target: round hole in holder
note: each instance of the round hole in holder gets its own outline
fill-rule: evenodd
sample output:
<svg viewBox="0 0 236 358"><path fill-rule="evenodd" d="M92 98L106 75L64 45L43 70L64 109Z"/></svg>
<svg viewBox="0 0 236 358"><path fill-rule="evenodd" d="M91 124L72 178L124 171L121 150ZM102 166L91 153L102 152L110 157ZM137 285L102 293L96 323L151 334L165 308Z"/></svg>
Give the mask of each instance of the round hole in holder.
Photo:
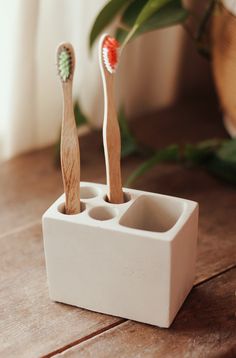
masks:
<svg viewBox="0 0 236 358"><path fill-rule="evenodd" d="M125 192L123 192L124 198L124 202L119 204L115 204L115 205L121 205L126 203L130 201L131 199L131 195L129 193ZM104 198L104 202L105 201L110 204L114 204L109 202L108 199L107 194Z"/></svg>
<svg viewBox="0 0 236 358"><path fill-rule="evenodd" d="M91 199L97 197L99 194L99 190L96 188L89 186L82 186L80 189L80 195L81 199Z"/></svg>
<svg viewBox="0 0 236 358"><path fill-rule="evenodd" d="M117 210L116 210L112 208L103 206L98 206L100 207L95 207L90 210L89 212L89 216L94 219L102 221L109 220L113 219L117 214Z"/></svg>
<svg viewBox="0 0 236 358"><path fill-rule="evenodd" d="M63 202L64 203L59 204L58 208L57 208L60 213L66 215L70 215L68 214L66 214L65 211L65 203ZM84 203L82 202L80 202L80 209L81 209L80 213L75 214L69 214L71 215L78 215L84 211L85 211L86 207Z"/></svg>

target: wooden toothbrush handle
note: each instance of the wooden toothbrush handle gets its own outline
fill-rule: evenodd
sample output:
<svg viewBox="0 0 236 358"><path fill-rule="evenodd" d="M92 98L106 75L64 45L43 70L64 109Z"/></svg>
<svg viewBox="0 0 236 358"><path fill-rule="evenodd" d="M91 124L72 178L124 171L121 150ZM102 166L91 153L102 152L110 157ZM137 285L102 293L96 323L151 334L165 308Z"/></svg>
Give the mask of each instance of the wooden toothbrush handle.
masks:
<svg viewBox="0 0 236 358"><path fill-rule="evenodd" d="M72 93L72 83L68 82L63 84L64 101L63 110L63 117L61 135L61 166L64 188L66 201L65 202L65 214L76 214L80 212L80 153L78 135L75 120L73 108Z"/></svg>
<svg viewBox="0 0 236 358"><path fill-rule="evenodd" d="M105 114L103 128L103 136L105 157L106 167L106 171L108 187L108 202L119 204L124 202L124 195L122 189L121 169L120 165L121 147L120 130L115 107L115 103L113 93L113 76L106 73L106 93L107 97L105 103Z"/></svg>

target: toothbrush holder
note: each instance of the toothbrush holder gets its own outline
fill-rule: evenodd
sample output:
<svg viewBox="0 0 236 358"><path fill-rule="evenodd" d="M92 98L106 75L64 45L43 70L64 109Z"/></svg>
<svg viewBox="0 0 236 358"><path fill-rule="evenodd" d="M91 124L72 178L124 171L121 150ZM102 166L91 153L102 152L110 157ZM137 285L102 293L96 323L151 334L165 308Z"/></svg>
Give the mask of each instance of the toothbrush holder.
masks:
<svg viewBox="0 0 236 358"><path fill-rule="evenodd" d="M196 251L198 230L198 203L175 197L124 188L125 203L121 204L109 204L106 199L107 187L101 184L81 182L81 213L74 215L64 215L64 194L43 214L43 232L45 256L50 298L54 301L61 302L90 310L134 320L162 327L169 327L193 285L195 274Z"/></svg>

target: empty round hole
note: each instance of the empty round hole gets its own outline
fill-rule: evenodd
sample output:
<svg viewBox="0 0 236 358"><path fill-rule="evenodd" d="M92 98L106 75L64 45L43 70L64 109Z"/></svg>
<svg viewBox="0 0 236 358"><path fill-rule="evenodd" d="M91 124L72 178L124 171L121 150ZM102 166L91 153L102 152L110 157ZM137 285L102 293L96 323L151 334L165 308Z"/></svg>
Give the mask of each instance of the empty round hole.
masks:
<svg viewBox="0 0 236 358"><path fill-rule="evenodd" d="M67 215L69 215L65 213L65 203L61 203L58 207L58 211L62 214ZM80 213L74 214L69 214L72 215L77 215L83 212L86 208L84 203L82 202L80 202L80 211L81 209Z"/></svg>
<svg viewBox="0 0 236 358"><path fill-rule="evenodd" d="M123 193L124 197L124 202L120 204L115 204L117 205L121 205L130 201L131 199L131 195L128 193L125 192ZM104 202L105 201L110 204L114 204L112 203L110 203L108 199L107 194L104 198Z"/></svg>
<svg viewBox="0 0 236 358"><path fill-rule="evenodd" d="M99 190L93 187L88 186L84 186L80 188L80 195L81 199L90 199L95 197L98 196L99 192Z"/></svg>
<svg viewBox="0 0 236 358"><path fill-rule="evenodd" d="M117 214L117 210L103 206L99 206L101 207L96 207L92 208L89 212L90 217L96 220L104 221L107 220L113 219Z"/></svg>

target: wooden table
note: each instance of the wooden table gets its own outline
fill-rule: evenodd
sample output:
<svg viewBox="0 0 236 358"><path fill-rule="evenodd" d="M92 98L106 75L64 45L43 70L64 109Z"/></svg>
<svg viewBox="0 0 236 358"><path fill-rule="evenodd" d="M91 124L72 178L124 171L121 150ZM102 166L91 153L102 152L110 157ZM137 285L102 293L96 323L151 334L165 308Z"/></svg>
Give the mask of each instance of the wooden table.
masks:
<svg viewBox="0 0 236 358"><path fill-rule="evenodd" d="M224 357L236 357L236 214L236 189L221 182L199 169L188 169L173 165L158 166L135 184L136 188L193 199L200 203L200 220L197 271L195 286L181 309L170 329L163 329L115 317L105 315L49 301L47 288L41 226L41 215L46 209L62 192L60 173L53 164L53 148L47 148L20 156L1 165L0 170L0 251L0 357L50 357L54 356L73 357ZM215 136L222 137L226 136L220 121L219 114L214 105L204 102L196 103L184 104L149 117L144 121L133 122L133 128L140 141L151 143L157 147L173 142L195 141ZM100 134L93 133L81 139L82 167L82 179L97 182L104 182L104 168ZM141 162L141 158L131 157L123 162L123 173L125 177Z"/></svg>

